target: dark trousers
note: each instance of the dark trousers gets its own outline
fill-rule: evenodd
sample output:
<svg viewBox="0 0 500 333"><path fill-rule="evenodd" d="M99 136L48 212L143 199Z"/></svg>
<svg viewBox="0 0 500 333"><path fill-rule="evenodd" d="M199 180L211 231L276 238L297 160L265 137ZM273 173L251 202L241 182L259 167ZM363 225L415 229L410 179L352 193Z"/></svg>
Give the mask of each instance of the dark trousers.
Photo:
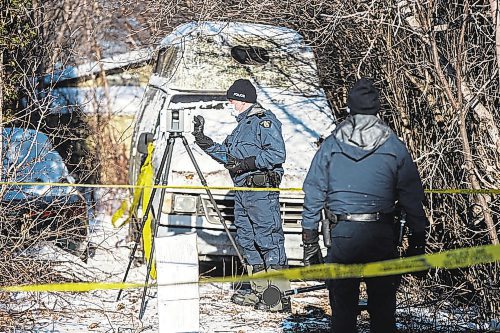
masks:
<svg viewBox="0 0 500 333"><path fill-rule="evenodd" d="M385 276L387 277L365 278L368 296L368 310L370 317L370 327L372 333L389 333L396 332L395 312L396 308L396 292L399 284L400 276ZM342 279L338 280L330 280L329 287L330 302L332 310L332 332L357 332L356 326L357 322L359 295L360 279Z"/></svg>
<svg viewBox="0 0 500 333"><path fill-rule="evenodd" d="M397 250L394 240L394 231L392 225L373 222L340 222L332 229L332 245L328 253L327 262L345 264L357 264L397 258ZM382 332L387 333L396 332L395 312L396 308L396 293L400 280L400 276L365 278L368 297L368 310L370 317L371 332L376 333ZM328 281L330 300L332 311L332 332L343 333L357 332L356 325L357 321L359 296L360 279L340 279Z"/></svg>
<svg viewBox="0 0 500 333"><path fill-rule="evenodd" d="M236 226L237 236L236 240L243 250L243 255L249 265L265 264L268 267L276 265L283 266L287 264L287 259L284 244L285 239L280 215L279 192L253 191L236 191L235 196L235 205L234 210L235 218L234 225Z"/></svg>

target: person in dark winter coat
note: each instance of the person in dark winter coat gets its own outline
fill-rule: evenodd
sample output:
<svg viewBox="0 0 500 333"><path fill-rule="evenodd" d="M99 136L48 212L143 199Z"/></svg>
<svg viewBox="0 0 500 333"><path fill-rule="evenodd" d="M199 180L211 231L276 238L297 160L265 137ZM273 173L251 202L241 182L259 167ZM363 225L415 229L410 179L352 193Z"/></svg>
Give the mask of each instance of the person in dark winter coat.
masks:
<svg viewBox="0 0 500 333"><path fill-rule="evenodd" d="M318 224L321 218L321 210L325 208L332 221L331 230L332 244L328 251L327 263L356 264L398 258L397 242L395 234L394 213L396 202L406 213L407 224L411 231L407 255L423 254L426 240L426 227L428 223L423 208L424 191L418 171L405 145L385 123L377 117L380 107L378 92L370 80L364 78L357 81L349 93L347 102L351 113L346 120L339 124L330 136L325 139L315 156L303 185L305 197L302 226L303 230L304 265L320 263L322 259L318 243ZM395 332L396 293L401 276L385 276L365 279L368 297L368 310L371 322L371 332ZM328 280L332 320L332 332L356 332L360 279Z"/></svg>
<svg viewBox="0 0 500 333"><path fill-rule="evenodd" d="M227 91L229 106L238 123L232 133L221 143L216 143L203 133L204 119L200 116L195 116L195 127L194 134L197 145L218 162L223 163L229 172L236 187L248 187L271 188L279 186L284 171L282 165L285 161L286 153L280 122L271 111L263 109L257 102L256 89L249 80L240 79L235 81ZM248 274L257 274L284 268L287 264L284 242L285 241L280 214L279 191L235 191L234 223L237 233L237 241L243 251L243 255L248 265ZM232 298L233 302L243 305L251 305L263 310L280 311L289 311L289 298L284 299L276 306L270 308L260 301L260 296L271 281L252 281L252 293L235 293ZM271 282L281 289L289 289L288 282L280 287L283 282Z"/></svg>

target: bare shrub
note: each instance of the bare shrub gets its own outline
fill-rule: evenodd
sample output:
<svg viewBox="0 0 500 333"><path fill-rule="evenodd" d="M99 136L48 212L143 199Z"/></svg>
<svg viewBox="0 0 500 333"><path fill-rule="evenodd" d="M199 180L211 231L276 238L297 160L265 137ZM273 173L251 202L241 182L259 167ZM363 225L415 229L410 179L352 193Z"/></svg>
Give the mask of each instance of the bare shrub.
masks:
<svg viewBox="0 0 500 333"><path fill-rule="evenodd" d="M65 2L61 4L46 3L47 12L30 10L37 24L41 53L23 53L25 47L4 55L4 59L23 59L16 62L18 71L28 77L44 72L56 62L98 60L113 51L99 45L98 40L120 37L124 48L154 46L178 24L194 20L219 20L274 24L297 29L314 49L323 86L339 121L345 117L345 102L348 90L357 77L366 76L373 78L382 93L384 111L381 115L407 143L418 165L427 189L472 189L499 188L500 170L500 143L498 131L500 111L498 52L495 40L500 24L492 18L493 9L486 3L463 0L403 1L333 1L313 0L285 1L227 1L217 0L175 1L157 0L144 3L123 0L118 2ZM443 194L428 192L425 205L431 224L429 247L431 252L498 242L500 198L491 194ZM474 310L483 319L493 318L499 306L499 263L451 271L434 271L424 283L408 278L403 285L404 294L401 307L424 306L434 309L435 321L442 309ZM137 19L137 24L124 27L116 23L116 29L104 29L103 24L114 24L113 15ZM34 95L36 90L25 81L22 86L25 94ZM449 331L461 329L459 323L449 320ZM76 42L79 31L85 31L86 43ZM105 155L101 155L93 167L100 167ZM112 140L102 137L97 144ZM125 38L121 38L122 29L128 31ZM45 61L43 67L35 54ZM9 121L16 119L16 114L12 113Z"/></svg>

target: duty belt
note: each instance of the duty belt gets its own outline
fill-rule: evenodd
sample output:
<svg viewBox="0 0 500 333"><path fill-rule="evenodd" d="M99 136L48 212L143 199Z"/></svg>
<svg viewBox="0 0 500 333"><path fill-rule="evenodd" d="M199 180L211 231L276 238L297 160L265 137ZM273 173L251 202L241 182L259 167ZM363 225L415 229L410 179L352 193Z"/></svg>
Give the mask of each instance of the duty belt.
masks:
<svg viewBox="0 0 500 333"><path fill-rule="evenodd" d="M262 180L262 178L258 178L253 175L251 175L247 177L245 181L245 186L248 187L256 187L269 188L273 187L269 182L267 179Z"/></svg>
<svg viewBox="0 0 500 333"><path fill-rule="evenodd" d="M279 187L281 179L279 174L273 171L266 171L264 172L258 172L248 176L245 181L245 185L248 187L269 187L273 188L275 187Z"/></svg>
<svg viewBox="0 0 500 333"><path fill-rule="evenodd" d="M359 214L355 213L339 214L335 214L325 209L326 216L330 221L332 223L336 223L340 221L368 222L383 222L394 223L394 215L391 213L387 214L378 212L376 213L363 213Z"/></svg>
<svg viewBox="0 0 500 333"><path fill-rule="evenodd" d="M382 214L378 213L351 214L336 214L336 217L337 221L349 221L368 222L376 222L381 220Z"/></svg>

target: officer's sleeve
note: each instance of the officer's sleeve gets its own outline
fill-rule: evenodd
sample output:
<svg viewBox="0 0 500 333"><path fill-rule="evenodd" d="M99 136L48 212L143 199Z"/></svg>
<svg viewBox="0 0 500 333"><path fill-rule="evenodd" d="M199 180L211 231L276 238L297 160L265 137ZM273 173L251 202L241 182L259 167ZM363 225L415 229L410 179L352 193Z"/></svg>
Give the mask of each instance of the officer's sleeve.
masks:
<svg viewBox="0 0 500 333"><path fill-rule="evenodd" d="M285 144L282 135L280 123L273 122L270 120L262 120L258 125L261 143L261 149L256 157L256 166L260 169L272 169L276 165L284 163L286 158Z"/></svg>
<svg viewBox="0 0 500 333"><path fill-rule="evenodd" d="M396 186L398 193L398 199L399 203L406 212L408 225L411 230L416 233L424 232L428 222L423 208L424 192L420 176L416 166L406 148L405 147L403 157L398 166L398 177Z"/></svg>
<svg viewBox="0 0 500 333"><path fill-rule="evenodd" d="M329 146L325 141L322 145L314 157L303 185L303 191L305 192L304 205L302 216L302 225L303 229L318 229L318 225L321 218L321 211L323 208L326 200L329 180L329 176L328 172L331 155Z"/></svg>
<svg viewBox="0 0 500 333"><path fill-rule="evenodd" d="M213 158L213 159L222 164L226 164L228 161L227 153L228 155L228 149L226 144L227 140L227 137L223 144L222 144L214 142L215 143L211 146L203 150L207 153L207 154Z"/></svg>

